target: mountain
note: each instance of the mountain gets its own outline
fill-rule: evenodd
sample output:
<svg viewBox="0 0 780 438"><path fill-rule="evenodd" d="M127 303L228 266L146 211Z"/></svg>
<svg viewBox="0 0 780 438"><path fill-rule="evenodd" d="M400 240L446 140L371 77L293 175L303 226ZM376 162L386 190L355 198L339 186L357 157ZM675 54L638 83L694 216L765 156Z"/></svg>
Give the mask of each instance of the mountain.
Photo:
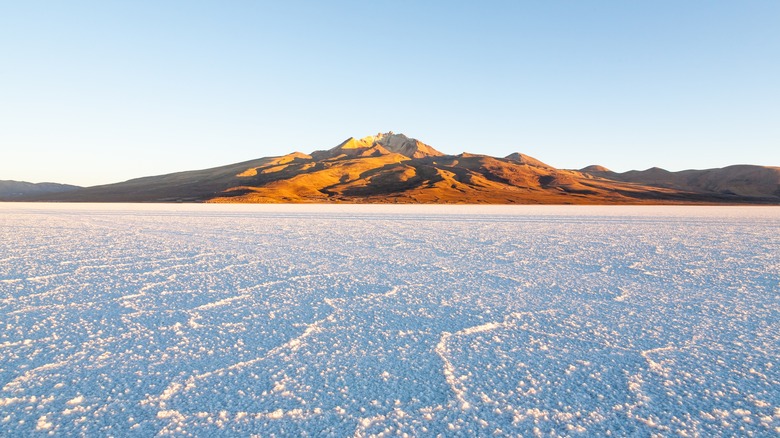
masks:
<svg viewBox="0 0 780 438"><path fill-rule="evenodd" d="M298 152L276 157L270 157L208 169L134 179L125 182L84 188L67 192L29 196L27 200L52 201L126 202L303 203L321 202L368 203L621 204L715 203L780 204L780 167L741 166L703 171L668 172L659 169L640 172L615 173L601 166L592 166L579 170L558 169L521 153L514 153L502 158L466 153L455 155L445 154L418 140L390 132L356 139L351 137L333 148L313 151L309 154Z"/></svg>
<svg viewBox="0 0 780 438"><path fill-rule="evenodd" d="M62 193L79 189L82 187L72 185L52 183L48 182L42 183L32 183L19 181L5 180L0 180L0 201L17 200L26 197L35 195Z"/></svg>

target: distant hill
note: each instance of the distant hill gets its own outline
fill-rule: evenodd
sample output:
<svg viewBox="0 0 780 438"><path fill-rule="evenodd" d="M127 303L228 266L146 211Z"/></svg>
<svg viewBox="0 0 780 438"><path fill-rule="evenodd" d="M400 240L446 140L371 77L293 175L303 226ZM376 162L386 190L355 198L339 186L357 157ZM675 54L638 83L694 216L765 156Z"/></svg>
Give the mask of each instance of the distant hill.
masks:
<svg viewBox="0 0 780 438"><path fill-rule="evenodd" d="M589 166L580 170L557 169L527 155L515 153L503 158L474 154L447 155L418 140L390 132L361 138L350 138L330 149L313 151L309 154L298 152L207 169L140 178L114 184L89 187L65 192L30 195L23 199L43 201L269 203L455 203L530 204L634 204L723 203L780 204L780 167L738 166L700 171L668 172L660 169L637 172L616 173L600 166Z"/></svg>
<svg viewBox="0 0 780 438"><path fill-rule="evenodd" d="M19 181L5 180L0 180L0 201L7 200L17 200L26 197L36 195L53 194L62 193L79 189L82 187L72 185L52 183L32 183Z"/></svg>
<svg viewBox="0 0 780 438"><path fill-rule="evenodd" d="M630 171L623 173L616 173L600 166L590 166L582 171L595 176L614 180L683 190L700 193L710 193L741 197L774 198L780 198L780 167L745 165L734 165L729 167L701 170L688 170L676 172L672 172L656 167L641 171Z"/></svg>

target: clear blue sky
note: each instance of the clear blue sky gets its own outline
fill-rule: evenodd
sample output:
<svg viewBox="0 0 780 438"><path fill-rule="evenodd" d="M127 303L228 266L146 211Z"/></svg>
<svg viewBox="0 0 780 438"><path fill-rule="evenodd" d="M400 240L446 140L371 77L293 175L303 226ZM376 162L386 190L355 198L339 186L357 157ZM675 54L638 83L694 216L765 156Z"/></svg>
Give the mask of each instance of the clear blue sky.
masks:
<svg viewBox="0 0 780 438"><path fill-rule="evenodd" d="M780 166L780 1L574 1L193 1L0 1L0 179L60 182L87 185L122 181L134 177L216 166L266 156L333 147L349 136L359 137L389 130L415 137L446 153L471 152L502 156L518 150L562 169L600 164L618 171L658 166L673 170L716 167L740 163Z"/></svg>

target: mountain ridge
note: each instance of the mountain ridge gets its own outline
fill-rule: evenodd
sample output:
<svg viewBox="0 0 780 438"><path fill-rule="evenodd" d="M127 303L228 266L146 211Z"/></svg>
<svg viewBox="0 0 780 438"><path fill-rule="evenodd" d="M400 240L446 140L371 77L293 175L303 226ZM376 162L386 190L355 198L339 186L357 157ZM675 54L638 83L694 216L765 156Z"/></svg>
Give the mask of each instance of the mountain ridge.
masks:
<svg viewBox="0 0 780 438"><path fill-rule="evenodd" d="M727 166L722 168L702 169L690 169L674 172L658 167L652 167L645 170L633 170L621 173L614 172L602 167L591 169L588 173L614 180L695 191L760 197L773 196L780 197L780 167L739 164Z"/></svg>
<svg viewBox="0 0 780 438"><path fill-rule="evenodd" d="M780 167L740 165L717 169L671 172L656 168L618 173L594 164L578 170L558 169L530 156L517 152L502 158L464 152L457 155L449 155L406 135L389 132L359 138L350 137L335 147L315 150L309 154L298 152L246 161L213 168L138 178L118 183L82 188L61 193L48 193L26 196L17 200L92 202L201 202L224 203L455 203L529 204L780 204Z"/></svg>

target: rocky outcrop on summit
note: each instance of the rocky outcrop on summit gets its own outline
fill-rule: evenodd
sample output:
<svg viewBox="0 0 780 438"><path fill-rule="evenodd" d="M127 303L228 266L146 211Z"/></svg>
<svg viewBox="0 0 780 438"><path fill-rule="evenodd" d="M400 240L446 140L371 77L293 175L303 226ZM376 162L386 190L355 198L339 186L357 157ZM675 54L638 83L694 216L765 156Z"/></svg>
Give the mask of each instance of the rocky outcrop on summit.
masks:
<svg viewBox="0 0 780 438"><path fill-rule="evenodd" d="M401 134L390 133L378 134L374 136L369 136L358 139L351 137L332 149L312 152L312 156L315 160L332 159L343 157L355 157L359 156L366 157L391 154L393 153L401 155L408 158L421 158L431 156L440 156L445 155L430 146L419 141Z"/></svg>
<svg viewBox="0 0 780 438"><path fill-rule="evenodd" d="M391 132L377 136L375 142L392 152L400 154L410 158L420 158L436 156L443 156L444 154L436 150L430 146L415 139L406 136L402 134L395 134Z"/></svg>

